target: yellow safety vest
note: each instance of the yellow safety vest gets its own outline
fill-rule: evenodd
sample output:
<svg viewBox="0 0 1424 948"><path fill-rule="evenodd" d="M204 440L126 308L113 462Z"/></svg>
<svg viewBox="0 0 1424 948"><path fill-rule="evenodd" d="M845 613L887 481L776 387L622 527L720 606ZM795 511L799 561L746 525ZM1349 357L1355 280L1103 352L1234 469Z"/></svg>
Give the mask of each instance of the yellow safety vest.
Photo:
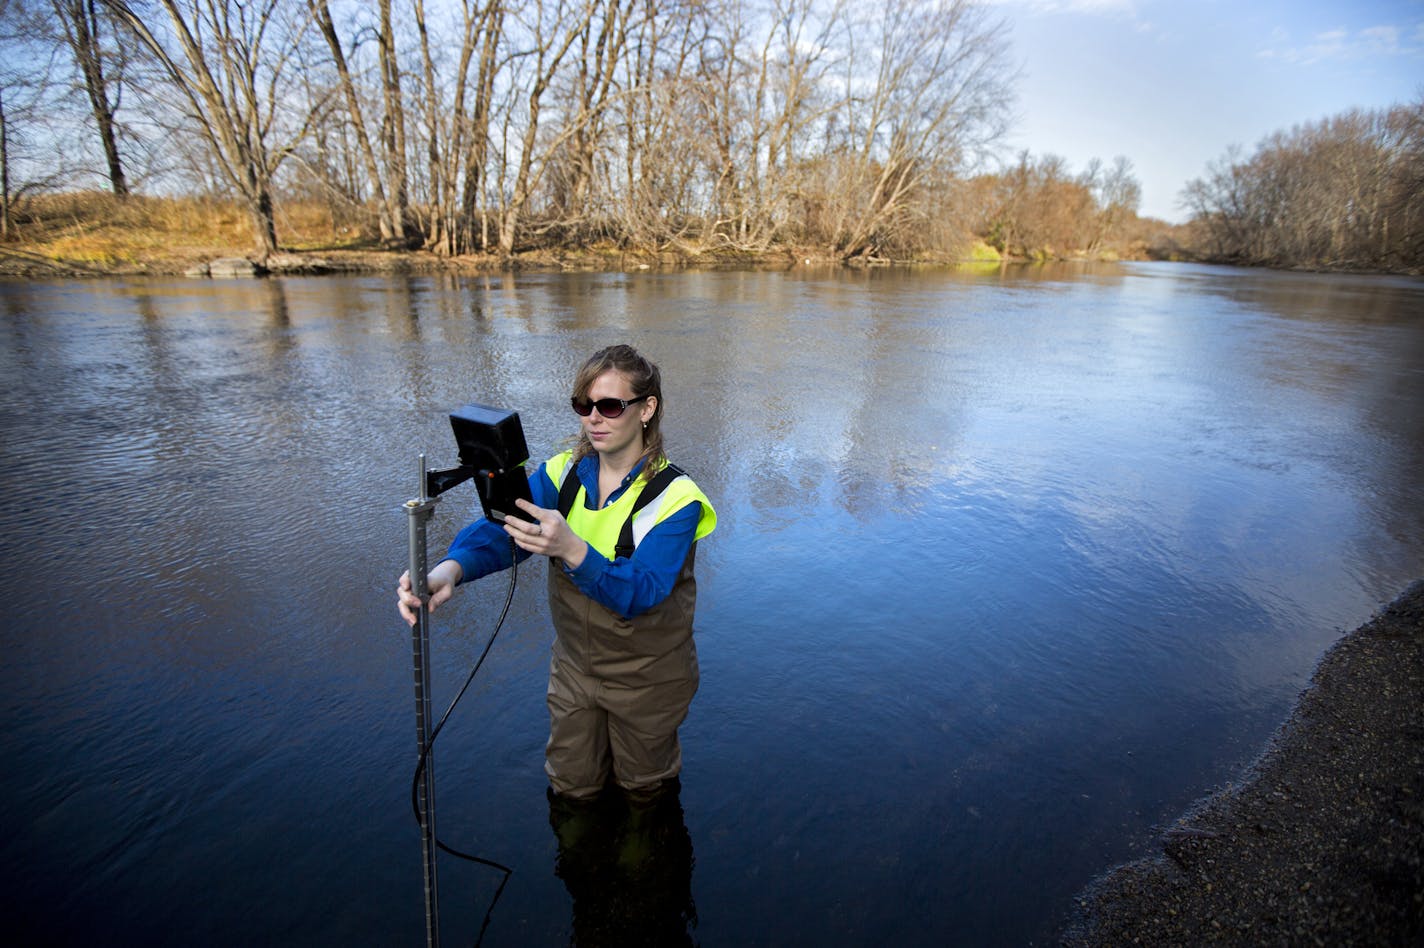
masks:
<svg viewBox="0 0 1424 948"><path fill-rule="evenodd" d="M641 473L612 504L596 510L589 510L586 505L586 489L581 485L566 519L573 531L609 560L615 559L620 533L649 481ZM701 503L701 512L694 536L694 542L712 533L717 523L717 515L710 501L690 478L684 474L670 482L663 491L635 513L632 522L632 541L635 548L653 527L694 501ZM565 451L550 459L544 466L556 488L561 488L565 478L573 473L572 451Z"/></svg>

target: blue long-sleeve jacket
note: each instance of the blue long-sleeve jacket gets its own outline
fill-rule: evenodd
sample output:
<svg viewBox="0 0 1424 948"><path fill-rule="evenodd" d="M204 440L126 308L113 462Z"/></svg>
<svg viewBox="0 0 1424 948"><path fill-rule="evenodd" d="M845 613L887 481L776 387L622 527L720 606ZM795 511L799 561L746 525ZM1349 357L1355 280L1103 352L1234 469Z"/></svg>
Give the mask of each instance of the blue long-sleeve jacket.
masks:
<svg viewBox="0 0 1424 948"><path fill-rule="evenodd" d="M584 594L617 613L628 618L649 610L668 596L691 547L701 514L701 504L694 501L657 524L638 544L632 557L610 560L590 545L579 568L564 571ZM455 560L461 567L465 583L511 566L509 537L500 524L481 517L458 533L447 552L446 558ZM546 469L545 462L530 477L531 498L536 505L548 509L558 508L558 491ZM591 505L598 501L599 458L595 453L580 460L574 472L585 488L585 501ZM605 502L610 504L623 494L643 470L640 461ZM522 562L532 554L516 548L515 561Z"/></svg>

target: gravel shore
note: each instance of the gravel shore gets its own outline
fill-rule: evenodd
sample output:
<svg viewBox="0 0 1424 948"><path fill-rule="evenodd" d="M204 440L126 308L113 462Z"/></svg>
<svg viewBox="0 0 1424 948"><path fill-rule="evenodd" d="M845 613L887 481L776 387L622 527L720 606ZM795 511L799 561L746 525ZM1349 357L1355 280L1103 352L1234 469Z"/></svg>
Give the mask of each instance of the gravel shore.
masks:
<svg viewBox="0 0 1424 948"><path fill-rule="evenodd" d="M1078 915L1062 936L1064 945L1424 945L1424 583L1418 581L1376 617L1338 642L1324 657L1291 716L1239 785L1229 786L1203 802L1161 834L1160 854L1114 869L1079 896Z"/></svg>

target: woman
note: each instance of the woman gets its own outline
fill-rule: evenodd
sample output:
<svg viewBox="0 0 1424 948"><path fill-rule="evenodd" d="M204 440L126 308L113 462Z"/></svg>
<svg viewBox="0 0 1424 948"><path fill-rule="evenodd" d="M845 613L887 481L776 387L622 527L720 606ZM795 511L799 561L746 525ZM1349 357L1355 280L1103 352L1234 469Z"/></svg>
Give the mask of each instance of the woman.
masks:
<svg viewBox="0 0 1424 948"><path fill-rule="evenodd" d="M551 723L545 768L554 792L576 800L595 796L611 778L629 793L650 793L680 772L681 757L677 734L698 685L698 665L691 631L697 590L693 572L696 542L714 531L717 513L691 479L667 463L660 428L663 404L659 369L630 346L618 345L596 352L577 373L571 402L582 423L577 446L544 462L529 479L533 502L517 501L535 522L509 518L502 526L482 518L458 533L445 558L427 573L431 612L448 600L457 586L510 565L509 540L523 559L532 554L549 555L548 590L555 635L547 697ZM398 583L398 608L412 625L420 605L406 573Z"/></svg>

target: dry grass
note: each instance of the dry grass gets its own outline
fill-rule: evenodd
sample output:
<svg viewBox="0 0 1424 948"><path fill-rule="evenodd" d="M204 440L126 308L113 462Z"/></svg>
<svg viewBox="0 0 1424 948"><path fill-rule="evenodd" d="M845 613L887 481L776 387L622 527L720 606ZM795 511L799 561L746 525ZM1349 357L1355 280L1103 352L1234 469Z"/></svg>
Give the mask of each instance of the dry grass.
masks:
<svg viewBox="0 0 1424 948"><path fill-rule="evenodd" d="M116 271L169 271L218 256L251 255L256 243L249 217L238 204L199 198L163 198L134 196L121 200L101 191L38 196L27 200L15 209L18 237L0 249L32 260L42 259L61 269ZM354 246L357 235L341 232L326 209L316 204L284 204L278 219L278 239L285 249L333 248Z"/></svg>

